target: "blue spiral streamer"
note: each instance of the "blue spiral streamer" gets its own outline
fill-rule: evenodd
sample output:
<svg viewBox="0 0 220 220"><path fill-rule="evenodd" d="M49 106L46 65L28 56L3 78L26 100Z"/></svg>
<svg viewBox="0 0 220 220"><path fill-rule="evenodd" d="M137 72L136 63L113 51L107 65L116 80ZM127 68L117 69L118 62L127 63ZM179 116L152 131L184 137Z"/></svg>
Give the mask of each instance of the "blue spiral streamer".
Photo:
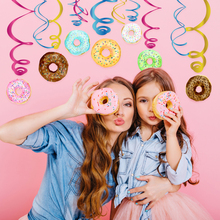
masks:
<svg viewBox="0 0 220 220"><path fill-rule="evenodd" d="M45 23L41 25L41 26L37 28L33 34L33 37L38 44L43 47L48 49L55 48L52 46L53 47L48 47L41 44L39 41L43 39L41 38L36 37L41 33L45 31L49 26L49 20L40 13L40 8L43 4L47 2L48 1L44 0L43 2L39 4L34 8L34 12L37 17Z"/></svg>
<svg viewBox="0 0 220 220"><path fill-rule="evenodd" d="M105 2L117 2L117 0L101 0L103 1L99 2L92 7L90 11L91 17L96 21L93 24L93 28L96 32L97 34L101 35L105 35L111 31L111 29L107 26L101 26L97 27L97 24L100 23L106 24L110 24L114 22L114 19L110 18L100 18L102 19L98 18L95 14L95 11L96 7Z"/></svg>
<svg viewBox="0 0 220 220"><path fill-rule="evenodd" d="M134 10L138 10L140 8L140 4L139 4L136 2L132 0L129 1L133 2L137 4L137 8L133 9L126 9L126 11L132 11L137 15L133 16L135 15L130 15L126 16L129 18L129 21L136 21L139 14Z"/></svg>
<svg viewBox="0 0 220 220"><path fill-rule="evenodd" d="M184 54L179 52L176 48L176 46L185 46L187 43L188 42L180 44L175 42L176 39L180 37L184 34L186 33L186 29L184 24L177 19L178 15L187 7L178 0L177 1L183 6L181 7L176 10L175 10L173 15L175 19L179 25L180 27L177 28L172 31L170 38L172 42L172 45L174 49L179 55L183 56L187 56L190 54L188 53ZM174 32L178 30L181 29L183 30L183 33L182 33L176 37L174 39L173 36Z"/></svg>

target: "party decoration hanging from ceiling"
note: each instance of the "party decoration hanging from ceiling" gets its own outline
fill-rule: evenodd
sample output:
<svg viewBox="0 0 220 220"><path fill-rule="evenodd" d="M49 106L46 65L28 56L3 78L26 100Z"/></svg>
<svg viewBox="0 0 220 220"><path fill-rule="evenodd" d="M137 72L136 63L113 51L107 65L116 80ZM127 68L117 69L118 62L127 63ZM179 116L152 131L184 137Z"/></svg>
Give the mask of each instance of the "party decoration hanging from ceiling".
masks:
<svg viewBox="0 0 220 220"><path fill-rule="evenodd" d="M177 1L183 6L175 10L173 15L175 19L179 26L180 27L178 27L172 31L170 38L171 40L173 49L180 55L183 56L188 56L189 54L190 53L186 53L184 54L179 52L176 48L176 46L184 46L188 43L176 43L175 41L184 34L186 33L185 25L181 22L178 19L178 15L187 7L178 0ZM183 32L175 37L173 36L175 32L180 32L180 30Z"/></svg>
<svg viewBox="0 0 220 220"><path fill-rule="evenodd" d="M28 71L27 68L23 67L15 67L17 64L22 65L26 65L30 64L30 61L26 59L22 59L18 60L14 57L14 53L15 49L23 45L31 45L34 43L30 42L24 42L15 37L12 32L12 27L16 21L25 16L29 14L34 12L34 11L27 8L22 5L15 0L12 0L15 4L24 9L28 11L30 11L29 12L15 19L9 24L7 28L7 32L10 38L20 44L11 49L10 53L10 57L13 62L12 67L12 69L16 75L22 75L26 73Z"/></svg>
<svg viewBox="0 0 220 220"><path fill-rule="evenodd" d="M137 8L133 9L126 9L126 11L131 11L135 13L135 15L129 15L127 16L129 20L129 21L133 22L137 20L138 15L140 15L135 11L138 10L140 8L140 4L139 4L136 2L132 0L129 0L132 2L136 4L137 4Z"/></svg>
<svg viewBox="0 0 220 220"><path fill-rule="evenodd" d="M150 49L154 48L157 45L154 43L158 41L157 38L147 38L147 36L146 36L149 31L154 30L158 30L161 28L157 27L153 27L146 23L145 19L147 15L159 9L161 9L161 7L156 6L149 2L150 1L144 0L146 3L155 8L155 9L146 13L142 18L142 22L145 26L149 28L149 29L145 31L143 35L146 40L145 43L146 46ZM151 43L148 43L149 42Z"/></svg>
<svg viewBox="0 0 220 220"><path fill-rule="evenodd" d="M124 6L127 1L128 0L119 0L122 2L118 4L116 4L113 8L113 10L111 14L113 18L117 21L122 24L126 24L125 23L117 18L116 17L116 16L122 19L125 19L125 15L123 13L122 16L117 13L116 10L121 7Z"/></svg>
<svg viewBox="0 0 220 220"><path fill-rule="evenodd" d="M96 32L97 34L101 35L105 35L111 31L111 30L112 29L107 26L101 26L97 27L97 24L100 23L106 24L110 24L114 22L114 19L105 17L106 18L98 18L95 14L95 10L97 7L98 6L103 3L108 2L112 3L113 2L117 2L117 0L103 0L101 1L96 4L91 8L90 13L91 17L96 21L93 24L93 28Z"/></svg>
<svg viewBox="0 0 220 220"><path fill-rule="evenodd" d="M82 7L78 5L78 2L81 0L76 0L73 2L68 4L68 5L72 5L73 7L74 14L70 14L70 16L78 17L78 20L72 20L73 24L73 25L78 26L80 26L82 23L82 21L87 22L89 22L83 18L80 14L88 15L88 13L87 9L83 9ZM79 12L76 11L78 10Z"/></svg>

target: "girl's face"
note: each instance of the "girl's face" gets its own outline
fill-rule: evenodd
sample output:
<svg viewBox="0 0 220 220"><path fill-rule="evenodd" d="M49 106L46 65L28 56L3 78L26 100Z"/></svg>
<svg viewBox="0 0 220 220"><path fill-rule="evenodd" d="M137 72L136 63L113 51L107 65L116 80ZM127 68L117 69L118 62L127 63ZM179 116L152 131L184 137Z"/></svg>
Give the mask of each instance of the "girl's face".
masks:
<svg viewBox="0 0 220 220"><path fill-rule="evenodd" d="M123 85L117 83L113 83L108 86L108 88L110 88L116 93L117 93L119 100L119 107L118 111L113 114L109 115L103 115L102 117L105 124L107 128L110 133L110 136L115 135L119 135L120 133L129 129L132 123L133 116L134 114L134 101L131 93L127 87Z"/></svg>
<svg viewBox="0 0 220 220"><path fill-rule="evenodd" d="M152 127L153 125L157 125L161 120L156 117L153 112L152 107L152 102L156 95L162 91L158 83L157 83L153 81L153 82L148 83L143 86L137 91L136 96L137 107L138 113L141 119L141 122L142 126Z"/></svg>

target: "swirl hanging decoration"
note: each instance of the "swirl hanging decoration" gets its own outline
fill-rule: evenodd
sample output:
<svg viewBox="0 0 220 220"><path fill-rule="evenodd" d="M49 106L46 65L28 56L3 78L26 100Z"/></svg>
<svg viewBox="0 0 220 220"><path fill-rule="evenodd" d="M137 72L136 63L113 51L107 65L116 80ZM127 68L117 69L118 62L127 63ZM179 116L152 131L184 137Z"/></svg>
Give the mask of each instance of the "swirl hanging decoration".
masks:
<svg viewBox="0 0 220 220"><path fill-rule="evenodd" d="M125 19L125 17L123 13L121 17L117 12L116 11L116 10L124 5L126 5L124 4L128 1L126 0L122 1L124 0L119 0L122 2L118 4L113 7L113 10L111 14L113 18L119 22L119 23L124 24L125 24L125 23L116 18L115 15L122 19Z"/></svg>
<svg viewBox="0 0 220 220"><path fill-rule="evenodd" d="M93 28L96 32L97 34L101 35L105 35L111 31L111 29L107 26L101 26L97 27L97 24L100 23L106 24L110 24L114 22L114 19L110 18L103 18L99 19L95 14L95 11L96 7L105 2L117 2L117 0L103 0L101 1L96 4L91 8L90 13L91 17L96 21L93 24Z"/></svg>
<svg viewBox="0 0 220 220"><path fill-rule="evenodd" d="M206 6L206 13L205 17L200 24L193 28L194 27L186 27L186 31L195 31L197 32L203 37L204 41L204 47L202 51L201 52L195 51L190 51L188 57L193 58L197 58L201 57L203 61L202 64L200 61L196 61L190 64L191 68L191 69L197 73L201 72L205 66L206 64L206 59L204 55L204 54L207 50L208 46L208 42L207 38L202 32L197 29L201 27L208 21L211 13L211 9L209 4L207 0L204 0L204 2Z"/></svg>
<svg viewBox="0 0 220 220"><path fill-rule="evenodd" d="M33 10L27 9L27 8L23 6L15 0L11 0L20 7L24 9L29 11L29 12L15 19L9 24L7 28L7 32L10 38L20 44L18 44L18 45L13 48L12 49L10 52L10 56L11 60L15 63L12 64L12 69L16 75L22 75L26 73L27 71L28 70L24 67L19 67L15 68L16 64L24 65L28 65L30 62L30 61L26 59L16 60L14 56L14 50L20 46L25 45L31 45L34 43L30 42L24 42L16 38L12 33L12 27L17 20L29 14L34 12Z"/></svg>
<svg viewBox="0 0 220 220"><path fill-rule="evenodd" d="M134 10L138 10L140 8L140 4L139 4L136 2L132 0L129 1L136 3L134 4L137 4L137 8L133 9L126 9L126 11L132 11L137 15L133 16L135 15L130 15L126 16L130 19L128 20L133 22L136 21L139 14Z"/></svg>
<svg viewBox="0 0 220 220"><path fill-rule="evenodd" d="M63 6L61 2L59 1L61 0L57 0L58 3L60 7L60 11L56 18L52 20L49 20L49 23L54 23L58 25L59 29L59 34L57 35L52 35L51 34L50 39L55 42L52 43L51 45L54 49L58 49L60 44L61 44L60 36L62 31L60 24L57 22L56 22L62 14L63 10ZM58 42L57 42L54 40L58 40Z"/></svg>
<svg viewBox="0 0 220 220"><path fill-rule="evenodd" d="M38 44L43 47L49 49L53 48L54 47L50 47L42 45L39 41L43 39L42 38L38 38L38 35L44 31L49 27L49 20L40 13L40 8L43 4L47 2L48 1L44 0L43 2L39 4L35 7L34 12L37 17L45 23L43 24L39 27L37 28L33 34L33 37Z"/></svg>
<svg viewBox="0 0 220 220"><path fill-rule="evenodd" d="M180 27L177 28L172 31L170 38L172 42L172 45L174 49L179 55L184 56L188 56L189 54L190 53L183 54L178 51L175 46L183 46L187 44L188 43L184 43L180 44L175 42L176 39L180 37L184 34L186 33L185 25L177 19L178 15L187 7L178 0L177 1L183 6L181 7L176 10L175 11L173 15L176 21L179 25ZM173 34L180 29L184 30L183 31L182 33L177 36L173 38Z"/></svg>
<svg viewBox="0 0 220 220"><path fill-rule="evenodd" d="M73 20L72 19L73 25L78 26L80 26L82 23L82 21L87 22L89 22L83 18L80 14L88 15L88 12L85 8L85 11L82 7L78 6L78 2L81 0L76 0L73 2L68 4L68 5L72 5L73 7L74 14L70 14L70 16L77 16L79 20ZM78 8L79 12L78 14L77 10Z"/></svg>
<svg viewBox="0 0 220 220"><path fill-rule="evenodd" d="M155 9L151 11L150 11L143 16L142 18L142 22L145 26L149 28L149 29L145 31L143 35L146 40L145 43L146 46L150 49L154 48L157 45L153 42L155 42L159 41L155 38L150 38L148 39L146 35L150 30L157 30L161 28L157 27L153 27L147 24L145 21L146 16L154 11L159 10L157 9L161 9L161 7L158 7L149 2L150 1L144 0L146 3L153 7L155 7ZM149 42L151 43L148 43Z"/></svg>

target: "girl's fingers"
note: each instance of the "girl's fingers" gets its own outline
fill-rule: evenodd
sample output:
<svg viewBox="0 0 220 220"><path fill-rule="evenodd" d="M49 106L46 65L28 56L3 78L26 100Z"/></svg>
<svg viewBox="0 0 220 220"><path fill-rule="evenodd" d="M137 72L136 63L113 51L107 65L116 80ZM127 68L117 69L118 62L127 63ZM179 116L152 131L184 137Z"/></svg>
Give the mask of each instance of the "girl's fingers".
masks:
<svg viewBox="0 0 220 220"><path fill-rule="evenodd" d="M88 76L82 80L82 85L81 83L82 87L86 84L85 83L89 81L90 77Z"/></svg>
<svg viewBox="0 0 220 220"><path fill-rule="evenodd" d="M171 124L172 125L173 125L177 122L174 121L170 118L165 116L164 119L165 120Z"/></svg>
<svg viewBox="0 0 220 220"><path fill-rule="evenodd" d="M137 195L132 198L132 202L133 200L134 202L139 204L139 202L142 202L140 200L144 199L148 196L147 195L146 193L142 193L138 195Z"/></svg>
<svg viewBox="0 0 220 220"><path fill-rule="evenodd" d="M91 109L88 108L85 113L86 114L97 114L95 110Z"/></svg>
<svg viewBox="0 0 220 220"><path fill-rule="evenodd" d="M81 78L80 78L78 79L77 79L73 85L73 90L76 90L78 88L80 81L81 83Z"/></svg>
<svg viewBox="0 0 220 220"><path fill-rule="evenodd" d="M177 122L178 120L178 119L175 115L168 113L166 115L165 113L165 118L168 118L172 120L173 121Z"/></svg>

